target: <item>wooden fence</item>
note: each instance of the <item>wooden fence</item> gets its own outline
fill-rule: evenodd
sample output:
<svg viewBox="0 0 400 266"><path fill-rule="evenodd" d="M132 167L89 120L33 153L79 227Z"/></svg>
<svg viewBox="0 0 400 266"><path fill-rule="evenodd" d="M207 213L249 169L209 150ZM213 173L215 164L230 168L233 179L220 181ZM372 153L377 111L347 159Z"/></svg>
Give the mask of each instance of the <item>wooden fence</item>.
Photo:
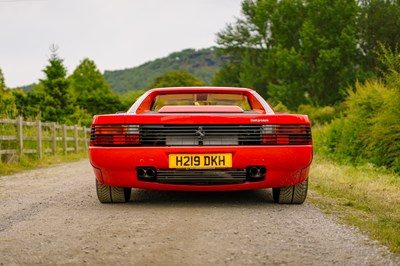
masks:
<svg viewBox="0 0 400 266"><path fill-rule="evenodd" d="M90 130L85 127L61 125L54 123L46 123L39 121L32 122L24 121L20 117L14 120L10 119L0 119L0 125L2 130L0 132L0 158L6 157L4 155L9 155L8 157L15 155L30 154L37 154L38 159L42 159L44 153L50 153L54 155L61 152L66 155L69 152L77 152L88 149L88 139L90 135Z"/></svg>

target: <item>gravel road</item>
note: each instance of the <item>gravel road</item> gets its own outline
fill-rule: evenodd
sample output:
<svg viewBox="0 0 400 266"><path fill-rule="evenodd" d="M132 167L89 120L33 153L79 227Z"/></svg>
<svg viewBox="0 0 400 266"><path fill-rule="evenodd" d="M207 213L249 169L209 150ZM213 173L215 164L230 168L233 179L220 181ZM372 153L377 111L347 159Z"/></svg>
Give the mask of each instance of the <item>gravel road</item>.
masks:
<svg viewBox="0 0 400 266"><path fill-rule="evenodd" d="M98 203L95 191L94 175L87 160L48 168L38 169L0 178L0 265L170 265L400 265L400 259L352 228L338 224L307 203L298 206L278 205L273 203L270 190L221 193L166 192L135 190L129 203L109 205Z"/></svg>

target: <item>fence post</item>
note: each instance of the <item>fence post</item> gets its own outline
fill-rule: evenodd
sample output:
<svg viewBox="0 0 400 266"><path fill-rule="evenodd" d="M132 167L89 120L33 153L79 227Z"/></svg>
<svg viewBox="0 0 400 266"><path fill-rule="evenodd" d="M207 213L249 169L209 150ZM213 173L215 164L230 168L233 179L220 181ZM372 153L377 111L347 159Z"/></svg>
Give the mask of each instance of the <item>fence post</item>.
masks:
<svg viewBox="0 0 400 266"><path fill-rule="evenodd" d="M79 148L78 139L78 127L76 124L74 127L74 133L75 149L75 153L78 153Z"/></svg>
<svg viewBox="0 0 400 266"><path fill-rule="evenodd" d="M62 125L62 130L63 134L62 138L63 138L64 149L64 153L66 156L68 152L67 147L68 149L67 140L67 134L66 125Z"/></svg>
<svg viewBox="0 0 400 266"><path fill-rule="evenodd" d="M56 144L57 136L56 131L57 133L56 128L56 124L54 121L51 126L52 136L52 153L54 157L56 154Z"/></svg>
<svg viewBox="0 0 400 266"><path fill-rule="evenodd" d="M22 155L23 153L23 123L22 118L23 117L19 116L16 121L17 123L17 134L18 142L19 154Z"/></svg>
<svg viewBox="0 0 400 266"><path fill-rule="evenodd" d="M42 152L42 128L41 121L39 120L36 121L37 127L37 151L39 159L42 160L43 157Z"/></svg>
<svg viewBox="0 0 400 266"><path fill-rule="evenodd" d="M83 133L84 137L83 135L84 140L85 150L86 151L88 150L87 135L87 128L85 127L83 127Z"/></svg>

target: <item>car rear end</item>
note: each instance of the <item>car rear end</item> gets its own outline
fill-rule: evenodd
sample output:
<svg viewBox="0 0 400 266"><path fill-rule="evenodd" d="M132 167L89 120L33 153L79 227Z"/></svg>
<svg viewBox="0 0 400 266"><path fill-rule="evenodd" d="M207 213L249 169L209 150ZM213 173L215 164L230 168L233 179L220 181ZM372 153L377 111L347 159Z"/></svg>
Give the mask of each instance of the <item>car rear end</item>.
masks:
<svg viewBox="0 0 400 266"><path fill-rule="evenodd" d="M312 141L310 125L306 115L276 114L272 112L241 112L231 107L203 107L192 110L193 107L182 107L178 106L159 112L130 113L111 115L96 116L92 126L90 148L90 159L98 182L106 186L115 187L152 189L158 190L211 191L223 191L289 187L304 183L307 179L312 157Z"/></svg>

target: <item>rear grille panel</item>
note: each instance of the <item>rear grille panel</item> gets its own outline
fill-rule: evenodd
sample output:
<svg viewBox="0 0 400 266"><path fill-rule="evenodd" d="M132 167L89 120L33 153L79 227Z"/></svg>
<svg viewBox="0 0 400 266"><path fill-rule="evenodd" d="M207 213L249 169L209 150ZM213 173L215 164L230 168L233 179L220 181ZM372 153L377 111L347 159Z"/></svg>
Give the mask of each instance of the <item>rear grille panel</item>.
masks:
<svg viewBox="0 0 400 266"><path fill-rule="evenodd" d="M141 125L140 130L140 143L144 146L221 146L244 145L260 145L261 141L261 129L260 125Z"/></svg>
<svg viewBox="0 0 400 266"><path fill-rule="evenodd" d="M203 170L157 170L157 176L155 181L160 183L177 184L196 184L200 185L217 184L235 184L242 183L246 182L246 170L210 170L207 169Z"/></svg>
<svg viewBox="0 0 400 266"><path fill-rule="evenodd" d="M271 146L278 145L312 145L312 139L310 125L253 125L251 124L233 125L146 125L96 125L92 127L90 139L91 146L140 146L147 147L180 146L252 146L267 145Z"/></svg>

